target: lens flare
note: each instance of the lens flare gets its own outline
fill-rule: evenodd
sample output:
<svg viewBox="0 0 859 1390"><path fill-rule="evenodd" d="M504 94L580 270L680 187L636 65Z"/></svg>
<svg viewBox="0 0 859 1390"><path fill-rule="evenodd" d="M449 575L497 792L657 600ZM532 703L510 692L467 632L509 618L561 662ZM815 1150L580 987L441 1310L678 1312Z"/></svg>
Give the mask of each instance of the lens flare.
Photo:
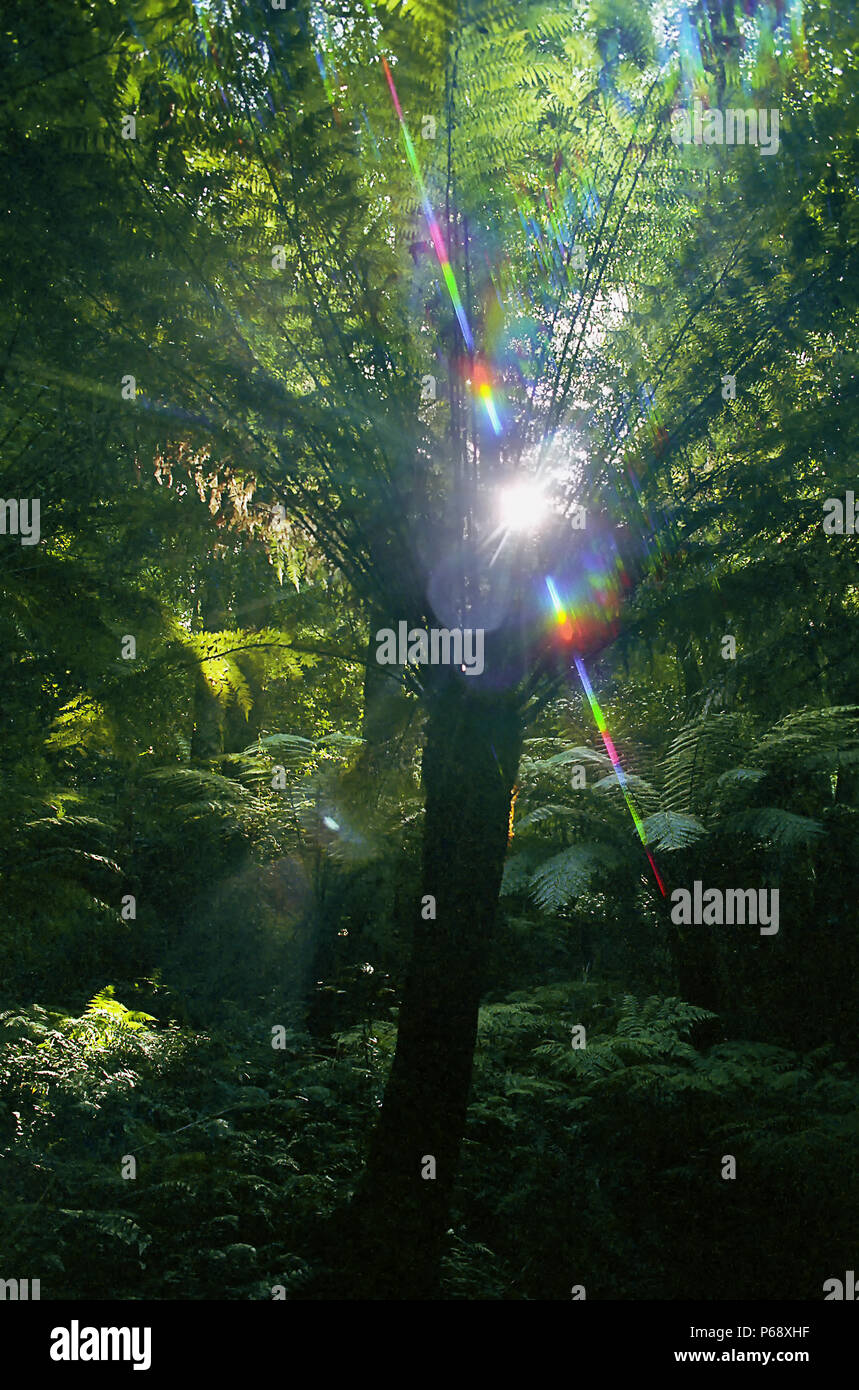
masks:
<svg viewBox="0 0 859 1390"><path fill-rule="evenodd" d="M574 652L573 661L598 730L602 739L627 806L662 895L666 897L666 890L651 853L643 823L631 796L626 776L621 765L614 743L609 734L604 714L595 696L581 656ZM572 636L572 625L553 580L547 576L546 583L561 635L568 641L567 632Z"/></svg>

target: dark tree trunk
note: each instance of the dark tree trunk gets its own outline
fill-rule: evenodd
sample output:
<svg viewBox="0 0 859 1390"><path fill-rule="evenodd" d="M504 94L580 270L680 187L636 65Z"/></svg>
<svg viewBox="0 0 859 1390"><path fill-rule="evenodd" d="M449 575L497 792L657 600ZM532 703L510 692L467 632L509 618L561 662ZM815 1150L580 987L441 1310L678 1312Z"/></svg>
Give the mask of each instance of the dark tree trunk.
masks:
<svg viewBox="0 0 859 1390"><path fill-rule="evenodd" d="M396 1054L366 1167L345 1226L339 1230L342 1297L386 1299L431 1299L436 1296L439 1267L466 1118L480 1001L508 839L510 803L521 746L521 719L506 696L469 690L469 679L449 678L431 696L422 770L426 798L421 896L415 901L412 955L400 1010ZM420 905L428 895L435 899L436 920L423 920ZM435 1160L435 1177L421 1176L429 1158Z"/></svg>

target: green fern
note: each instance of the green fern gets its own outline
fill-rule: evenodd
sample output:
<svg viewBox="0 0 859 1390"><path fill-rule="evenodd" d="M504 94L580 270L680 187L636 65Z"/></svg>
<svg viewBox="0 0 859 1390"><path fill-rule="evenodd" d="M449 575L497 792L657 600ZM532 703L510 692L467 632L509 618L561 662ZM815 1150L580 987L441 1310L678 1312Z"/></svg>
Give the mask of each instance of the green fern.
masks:
<svg viewBox="0 0 859 1390"><path fill-rule="evenodd" d="M573 898L587 890L593 877L600 869L604 869L612 857L610 850L600 845L575 845L560 852L538 868L531 877L531 893L538 907L545 911L557 911Z"/></svg>
<svg viewBox="0 0 859 1390"><path fill-rule="evenodd" d="M661 811L644 818L643 826L648 842L652 842L658 850L672 850L685 848L707 834L707 827L695 816L673 811Z"/></svg>

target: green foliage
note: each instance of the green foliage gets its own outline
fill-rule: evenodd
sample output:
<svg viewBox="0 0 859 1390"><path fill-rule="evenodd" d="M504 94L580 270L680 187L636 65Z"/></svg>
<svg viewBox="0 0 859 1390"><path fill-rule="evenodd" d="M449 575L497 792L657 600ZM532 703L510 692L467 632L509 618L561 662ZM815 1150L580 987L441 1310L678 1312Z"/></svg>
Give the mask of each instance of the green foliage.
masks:
<svg viewBox="0 0 859 1390"><path fill-rule="evenodd" d="M307 1268L304 1250L315 1221L350 1190L360 1165L362 1144L383 1073L367 1067L360 1048L344 1040L338 1055L317 1053L304 1032L289 1030L286 1051L273 1051L269 1033L260 1023L235 1017L230 1031L216 1035L157 1025L151 1015L125 1008L105 989L79 1019L34 1007L0 1016L5 1045L0 1066L0 1145L7 1184L0 1238L6 1261L42 1270L42 1297L142 1298L271 1298L275 1283L291 1287ZM137 1176L124 1179L120 1174L124 1155L137 1158ZM177 1229L195 1230L195 1242L174 1240ZM53 1214L49 1227L40 1218L45 1208ZM316 1162L326 1153L324 1172Z"/></svg>
<svg viewBox="0 0 859 1390"><path fill-rule="evenodd" d="M659 56L661 14L634 1L333 0L272 11L269 4L7 0L2 29L0 394L0 494L43 499L40 544L0 535L0 843L0 1139L3 1261L41 1276L44 1298L269 1298L276 1283L298 1298L323 1257L320 1228L356 1188L394 1052L421 862L420 742L430 693L412 668L380 695L369 634L397 620L434 621L440 571L457 556L456 584L506 615L502 668L528 729L483 1006L464 1167L444 1260L448 1299L566 1299L577 1281L595 1298L818 1298L822 1279L855 1260L859 950L854 883L859 789L856 538L823 535L820 501L856 485L859 225L855 11L815 2L775 33L771 6L711 28L696 5L701 68ZM626 777L623 788L532 600L550 571L577 583L592 561L558 521L495 552L494 491L524 470L552 473L561 459L586 460L558 483L558 504L580 501L632 557L618 640L586 657ZM674 929L629 814L628 794L667 886L765 884L781 893L780 934L766 941ZM710 103L780 107L781 153L672 146L668 115L693 93ZM380 60L388 61L477 350L464 353ZM508 431L497 441L465 384L488 366ZM438 399L419 401L424 372L439 372ZM719 1176L724 1152L738 1157L736 1187ZM422 113L435 113L437 139L418 137Z"/></svg>
<svg viewBox="0 0 859 1390"><path fill-rule="evenodd" d="M857 1213L851 1159L857 1135L857 1080L824 1049L803 1053L762 1043L732 1041L706 1046L694 1040L713 1015L678 999L616 995L604 985L570 983L518 994L482 1010L475 1099L470 1116L456 1239L489 1246L486 1271L503 1298L569 1299L570 1284L583 1282L591 1298L818 1298L828 1265L846 1258ZM724 1154L737 1157L737 1183L721 1178ZM587 1047L571 1048L569 1027L586 1025Z"/></svg>

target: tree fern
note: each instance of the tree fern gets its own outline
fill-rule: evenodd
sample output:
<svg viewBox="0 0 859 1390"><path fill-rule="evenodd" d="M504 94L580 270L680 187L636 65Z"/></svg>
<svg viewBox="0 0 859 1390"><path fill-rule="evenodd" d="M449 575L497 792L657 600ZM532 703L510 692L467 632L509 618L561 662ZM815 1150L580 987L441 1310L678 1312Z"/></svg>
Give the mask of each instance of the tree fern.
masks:
<svg viewBox="0 0 859 1390"><path fill-rule="evenodd" d="M600 846L574 845L554 856L533 872L530 882L531 892L535 902L543 911L556 911L565 905L574 897L586 891L594 875L612 859L611 850Z"/></svg>
<svg viewBox="0 0 859 1390"><path fill-rule="evenodd" d="M675 811L660 811L646 817L642 823L648 842L652 842L658 850L673 850L686 848L707 833L707 828L697 817Z"/></svg>

